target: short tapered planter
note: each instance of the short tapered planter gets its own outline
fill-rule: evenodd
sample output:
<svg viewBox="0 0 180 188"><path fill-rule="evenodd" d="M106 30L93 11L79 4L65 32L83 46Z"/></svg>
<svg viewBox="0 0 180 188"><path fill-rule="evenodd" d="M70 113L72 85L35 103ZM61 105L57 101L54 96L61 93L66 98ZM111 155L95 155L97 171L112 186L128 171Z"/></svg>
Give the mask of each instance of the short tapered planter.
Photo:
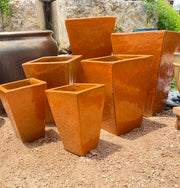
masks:
<svg viewBox="0 0 180 188"><path fill-rule="evenodd" d="M166 101L167 97L170 89L173 76L173 53L180 51L180 32L164 31L151 31L147 32L125 33L113 33L111 37L112 45L114 54L135 54L154 55L154 59L152 69L152 74L149 91L148 92L148 98L147 103L145 109L144 115L148 116L152 116L155 112L159 112L165 109Z"/></svg>
<svg viewBox="0 0 180 188"><path fill-rule="evenodd" d="M80 82L81 70L81 66L80 62L83 56L79 55L71 56L73 55L69 56L54 56L44 57L25 63L22 65L26 76L28 78L36 78L47 82L47 89L60 86L65 85L76 82ZM47 102L46 109L46 123L53 123L54 121L48 104Z"/></svg>
<svg viewBox="0 0 180 188"><path fill-rule="evenodd" d="M152 56L115 55L116 56L108 56L99 58L89 59L81 61L83 74L84 74L84 82L91 83L99 83L106 84L106 93L104 110L102 128L116 135L120 135L126 133L131 130L141 125L144 109L146 101L147 92L149 88L149 83L151 76L151 69L153 58Z"/></svg>
<svg viewBox="0 0 180 188"><path fill-rule="evenodd" d="M97 147L99 140L103 110L105 94L104 85L100 84L71 84L73 85L68 85L47 90L46 89L46 93L55 122L65 149L68 151L81 156L86 154L91 150Z"/></svg>
<svg viewBox="0 0 180 188"><path fill-rule="evenodd" d="M29 142L34 140L45 136L45 107L46 99L45 94L46 86L47 88L46 82L42 81L33 78L31 79L27 79L0 85L0 96L4 107L13 127L17 136L24 142Z"/></svg>
<svg viewBox="0 0 180 188"><path fill-rule="evenodd" d="M114 31L115 25L115 17L92 17L90 18L85 18L69 19L65 20L65 22L69 38L71 49L73 55L83 55L83 58L91 58L104 56L111 55L112 51L111 40L111 35Z"/></svg>

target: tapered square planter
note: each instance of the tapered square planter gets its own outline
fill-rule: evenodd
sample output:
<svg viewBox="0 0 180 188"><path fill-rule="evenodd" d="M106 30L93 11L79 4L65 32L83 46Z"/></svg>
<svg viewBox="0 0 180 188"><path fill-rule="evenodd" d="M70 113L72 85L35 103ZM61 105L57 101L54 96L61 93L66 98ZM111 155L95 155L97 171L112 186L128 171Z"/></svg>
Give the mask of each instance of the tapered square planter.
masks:
<svg viewBox="0 0 180 188"><path fill-rule="evenodd" d="M173 76L173 53L180 51L180 32L164 31L150 31L148 32L124 33L116 33L112 34L111 38L113 50L114 54L136 54L154 55L154 59L152 69L152 74L150 86L148 94L148 98L145 110L144 115L148 116L152 116L155 112L159 112L164 110L168 93L170 89Z"/></svg>
<svg viewBox="0 0 180 188"><path fill-rule="evenodd" d="M80 82L81 80L80 75L81 77L81 66L80 62L83 56L79 55L74 55L76 56L54 56L44 57L25 63L22 64L25 74L27 78L36 78L47 82L47 89L60 86L65 85L76 82ZM49 105L47 102L46 109L46 123L52 123L54 122L51 111L50 110Z"/></svg>
<svg viewBox="0 0 180 188"><path fill-rule="evenodd" d="M68 151L78 155L84 155L93 149L97 147L99 139L103 109L104 104L105 92L104 85L100 84L72 84L74 85L69 85L46 90L46 94L52 111L55 122L65 149Z"/></svg>
<svg viewBox="0 0 180 188"><path fill-rule="evenodd" d="M111 55L112 51L111 40L111 35L114 31L115 23L115 17L92 17L90 18L83 18L71 19L65 20L66 28L68 33L71 49L73 55L83 55L83 58L91 58L104 56Z"/></svg>
<svg viewBox="0 0 180 188"><path fill-rule="evenodd" d="M0 85L0 96L4 107L13 127L17 136L24 142L29 142L34 140L45 136L45 105L46 101L45 92L47 86L46 82L31 78L32 79L27 79Z"/></svg>
<svg viewBox="0 0 180 188"><path fill-rule="evenodd" d="M115 55L113 56L108 56L100 58L89 59L81 61L84 78L84 82L93 83L99 83L106 84L106 93L104 110L102 128L116 135L120 135L126 133L131 130L141 125L144 109L146 101L147 92L149 88L149 83L151 76L150 72L152 64L153 58L152 56Z"/></svg>

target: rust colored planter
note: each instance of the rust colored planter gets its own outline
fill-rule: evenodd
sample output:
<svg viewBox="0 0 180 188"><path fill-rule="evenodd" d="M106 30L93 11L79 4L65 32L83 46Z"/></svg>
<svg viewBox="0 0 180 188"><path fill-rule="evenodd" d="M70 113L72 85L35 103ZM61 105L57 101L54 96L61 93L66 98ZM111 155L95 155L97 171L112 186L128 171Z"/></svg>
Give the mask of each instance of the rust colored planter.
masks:
<svg viewBox="0 0 180 188"><path fill-rule="evenodd" d="M73 55L83 55L83 58L90 58L111 55L112 51L111 42L111 35L114 31L115 21L116 17L95 17L91 18L85 18L71 19L65 20L66 28L68 33L71 49Z"/></svg>
<svg viewBox="0 0 180 188"><path fill-rule="evenodd" d="M148 98L145 110L144 115L149 116L153 115L155 112L159 112L164 110L168 93L170 89L173 76L173 53L179 51L180 51L180 32L164 31L148 31L150 32L128 33L114 33L111 37L113 50L114 54L136 54L154 55L154 60L152 70L152 74L150 86L148 94Z"/></svg>
<svg viewBox="0 0 180 188"><path fill-rule="evenodd" d="M103 110L105 94L104 85L100 84L72 84L74 85L69 85L46 90L46 93L57 127L65 149L68 151L81 156L86 154L91 150L97 147L99 139Z"/></svg>
<svg viewBox="0 0 180 188"><path fill-rule="evenodd" d="M4 107L10 120L13 127L17 136L24 142L29 142L34 140L45 136L45 106L46 96L45 98L46 83L42 81L35 79L24 79L26 80L22 80L9 83L0 85L0 96Z"/></svg>
<svg viewBox="0 0 180 188"><path fill-rule="evenodd" d="M60 86L65 85L76 82L79 82L81 73L79 72L81 71L80 66L81 66L80 62L83 56L79 55L74 55L76 56L56 56L44 57L25 63L22 64L26 77L29 78L36 78L47 82L47 89ZM51 111L50 110L49 105L47 102L46 109L46 123L52 123L54 122Z"/></svg>
<svg viewBox="0 0 180 188"><path fill-rule="evenodd" d="M174 74L177 87L180 93L180 53L174 53L174 60L173 64L174 68Z"/></svg>
<svg viewBox="0 0 180 188"><path fill-rule="evenodd" d="M126 133L131 130L141 125L146 99L149 83L151 76L150 72L152 64L153 58L152 56L118 55L113 56L109 56L100 58L89 59L81 61L84 78L84 82L93 83L99 83L106 84L106 94L104 110L102 128L116 135L120 135Z"/></svg>

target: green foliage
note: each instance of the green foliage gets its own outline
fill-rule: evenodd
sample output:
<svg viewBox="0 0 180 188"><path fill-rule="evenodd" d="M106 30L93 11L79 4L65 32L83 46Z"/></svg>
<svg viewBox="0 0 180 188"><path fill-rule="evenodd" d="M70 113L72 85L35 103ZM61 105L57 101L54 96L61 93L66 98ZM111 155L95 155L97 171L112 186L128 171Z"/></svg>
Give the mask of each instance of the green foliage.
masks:
<svg viewBox="0 0 180 188"><path fill-rule="evenodd" d="M152 0L143 0L144 2L144 7L146 11L147 15L147 22L149 22L149 21L153 15L157 15L158 19L158 21L157 26L159 30L167 30L176 31L180 31L180 16L177 10L173 9L173 6L172 8L167 0L156 0L158 1Z"/></svg>
<svg viewBox="0 0 180 188"><path fill-rule="evenodd" d="M0 0L0 10L4 17L7 17L5 16L9 15L11 8L9 5L9 2L12 0Z"/></svg>
<svg viewBox="0 0 180 188"><path fill-rule="evenodd" d="M114 31L115 33L118 32L118 26L119 25L115 24L115 28Z"/></svg>
<svg viewBox="0 0 180 188"><path fill-rule="evenodd" d="M169 5L168 1L164 0L158 0L157 3L158 20L158 22L157 24L159 29L163 30L180 31L180 16L178 12Z"/></svg>
<svg viewBox="0 0 180 188"><path fill-rule="evenodd" d="M176 85L175 79L174 76L172 82L171 87L171 91L178 91L178 89Z"/></svg>
<svg viewBox="0 0 180 188"><path fill-rule="evenodd" d="M155 13L154 9L155 11L155 7L156 5L155 0L143 0L144 2L144 7L146 11L147 17L146 23L147 22L148 23Z"/></svg>

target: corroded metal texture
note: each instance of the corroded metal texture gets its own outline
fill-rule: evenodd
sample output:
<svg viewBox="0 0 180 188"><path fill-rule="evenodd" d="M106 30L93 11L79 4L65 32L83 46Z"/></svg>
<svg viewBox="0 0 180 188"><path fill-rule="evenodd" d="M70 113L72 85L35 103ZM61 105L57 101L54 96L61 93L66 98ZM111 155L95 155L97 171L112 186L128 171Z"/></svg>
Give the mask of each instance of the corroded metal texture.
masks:
<svg viewBox="0 0 180 188"><path fill-rule="evenodd" d="M104 85L100 84L73 84L47 90L46 89L46 93L55 121L57 127L65 149L75 154L80 155L84 155L93 149L97 147L99 140L101 125L103 110L104 103L105 93Z"/></svg>
<svg viewBox="0 0 180 188"><path fill-rule="evenodd" d="M151 72L153 57L144 55L140 56L132 55L116 55L114 56L109 56L98 58L83 60L81 61L83 74L84 78L84 82L91 83L99 83L106 84L105 90L106 90L105 104L104 109L102 128L116 135L123 134L141 125L142 121L143 114L147 96L147 92L149 88L149 83L151 76Z"/></svg>
<svg viewBox="0 0 180 188"><path fill-rule="evenodd" d="M57 46L55 42L52 38L51 35L52 35L52 31L27 31L25 32L10 32L0 33L0 84L15 81L22 79L26 78L25 77L22 67L22 63L38 58L43 56L56 55L58 54L58 50Z"/></svg>
<svg viewBox="0 0 180 188"><path fill-rule="evenodd" d="M80 62L83 56L79 55L75 55L73 56L56 56L44 57L25 63L22 64L26 77L29 78L36 78L47 82L47 89L51 88L69 84L72 83L79 82L80 76L81 66ZM53 117L48 103L47 102L46 109L46 123L54 123Z"/></svg>
<svg viewBox="0 0 180 188"><path fill-rule="evenodd" d="M45 136L45 104L46 100L45 91L47 87L47 86L46 82L31 78L32 79L28 79L22 80L0 85L0 97L2 101L3 105L5 109L17 136L24 142L29 142L34 140Z"/></svg>
<svg viewBox="0 0 180 188"><path fill-rule="evenodd" d="M93 17L91 18L87 18L71 19L65 20L65 22L69 38L71 48L73 56L74 55L83 55L83 59L88 58L99 57L109 55L111 55L112 51L111 42L111 35L114 31L115 21L115 17Z"/></svg>
<svg viewBox="0 0 180 188"><path fill-rule="evenodd" d="M148 98L145 110L144 115L149 116L153 115L155 112L159 112L163 110L165 106L167 97L171 86L171 82L173 77L173 52L177 52L180 51L180 32L162 31L150 31L148 32L126 33L116 33L112 34L111 38L113 50L114 54L135 54L154 55L154 60L153 64L152 71L151 81L148 94Z"/></svg>

